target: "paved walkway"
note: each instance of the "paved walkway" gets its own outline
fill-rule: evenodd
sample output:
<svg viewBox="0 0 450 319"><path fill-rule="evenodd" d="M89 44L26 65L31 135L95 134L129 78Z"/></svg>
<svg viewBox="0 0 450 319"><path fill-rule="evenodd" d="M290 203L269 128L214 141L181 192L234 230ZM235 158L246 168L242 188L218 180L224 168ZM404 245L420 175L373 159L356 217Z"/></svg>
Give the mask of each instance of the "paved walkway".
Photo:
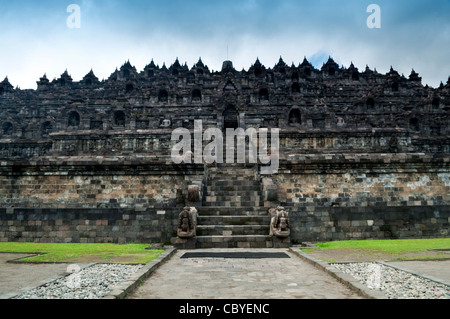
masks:
<svg viewBox="0 0 450 319"><path fill-rule="evenodd" d="M307 263L287 249L273 249L231 250L222 249L218 250L207 250L179 251L165 264L164 264L128 298L141 299L295 299L356 299L361 297L329 275ZM68 264L11 264L6 261L25 257L25 254L0 254L0 299L6 299L15 296L35 287L54 280L66 274ZM442 261L425 261L387 262L391 265L450 284L450 260ZM213 258L181 258L188 253L212 252L219 253L235 252L268 253L286 253L291 258L285 259L235 259Z"/></svg>
<svg viewBox="0 0 450 319"><path fill-rule="evenodd" d="M445 283L450 286L450 260L443 260L435 261L429 260L431 261L394 261L386 262L386 264L394 266L406 271L410 272L438 281Z"/></svg>
<svg viewBox="0 0 450 319"><path fill-rule="evenodd" d="M192 251L179 251L172 257L170 261L162 266L140 287L128 297L132 299L360 299L360 296L324 272L318 269L291 253L286 249L254 249L250 252L283 252L289 255L290 259L241 259L203 258L181 259L183 255ZM225 249L214 250L214 252L225 252L230 251ZM195 250L196 253L209 250Z"/></svg>

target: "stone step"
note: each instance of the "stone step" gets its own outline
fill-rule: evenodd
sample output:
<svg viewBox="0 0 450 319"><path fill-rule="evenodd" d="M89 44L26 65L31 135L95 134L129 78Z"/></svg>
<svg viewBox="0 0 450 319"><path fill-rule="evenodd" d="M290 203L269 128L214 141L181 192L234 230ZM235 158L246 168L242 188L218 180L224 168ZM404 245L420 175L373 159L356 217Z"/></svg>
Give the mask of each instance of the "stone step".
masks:
<svg viewBox="0 0 450 319"><path fill-rule="evenodd" d="M250 197L250 196L254 197L258 196L262 196L262 191L255 190L251 191L231 190L217 190L215 191L207 191L207 196L217 197L228 196L237 196L246 197L244 196Z"/></svg>
<svg viewBox="0 0 450 319"><path fill-rule="evenodd" d="M254 180L247 178L241 177L243 178L236 178L220 179L210 180L207 182L207 186L234 186L238 187L247 186L260 186L260 182L256 180Z"/></svg>
<svg viewBox="0 0 450 319"><path fill-rule="evenodd" d="M229 168L246 169L254 169L256 168L256 164L246 163L236 163L238 162L230 163L226 163L226 156L225 157L225 159L224 163L219 163L215 166L217 167L213 167L210 169L225 169ZM224 148L224 156L225 154L226 155L226 150ZM237 152L235 152L235 160L236 158Z"/></svg>
<svg viewBox="0 0 450 319"><path fill-rule="evenodd" d="M196 244L196 248L273 248L273 237L269 236L271 219L264 205L261 186L255 166L241 164L220 164L215 168L210 168L206 189L206 195L203 202L203 207L199 208Z"/></svg>
<svg viewBox="0 0 450 319"><path fill-rule="evenodd" d="M259 225L206 225L202 226L197 226L197 236L238 236L247 235L245 236L252 235L268 235L270 231L270 225L265 226Z"/></svg>
<svg viewBox="0 0 450 319"><path fill-rule="evenodd" d="M257 176L257 174L258 170L254 168L250 168L242 166L243 167L231 167L209 170L209 174L211 175L215 174L220 175L235 175L238 173L251 176Z"/></svg>
<svg viewBox="0 0 450 319"><path fill-rule="evenodd" d="M235 216L232 215L228 216L203 216L199 215L198 218L198 226L211 225L229 225L227 226L234 225L258 225L256 226L265 225L270 225L271 217L269 216L265 216L251 215L245 216L241 215Z"/></svg>
<svg viewBox="0 0 450 319"><path fill-rule="evenodd" d="M208 202L236 202L240 203L245 202L260 202L262 198L262 196L256 195L257 196L248 195L244 194L236 195L231 195L211 196L207 195L205 199L207 203Z"/></svg>
<svg viewBox="0 0 450 319"><path fill-rule="evenodd" d="M239 173L247 175L251 175L255 176L257 174L257 170L253 168L233 167L223 167L221 168L212 168L208 171L210 175L216 174L217 175L229 175L227 174L235 175Z"/></svg>
<svg viewBox="0 0 450 319"><path fill-rule="evenodd" d="M261 192L261 188L260 185L242 186L234 186L232 185L230 186L214 185L210 185L206 187L206 191L208 194L216 192L238 192L242 193L251 192Z"/></svg>
<svg viewBox="0 0 450 319"><path fill-rule="evenodd" d="M212 169L221 169L232 168L236 168L241 169L239 168L250 169L254 169L256 168L256 164L248 163L242 164L244 163L238 163L236 162L232 163L228 163L224 162L226 163L218 163L215 168L214 166ZM224 155L226 155L226 151L224 148ZM235 159L236 157L237 151L236 153L235 151Z"/></svg>
<svg viewBox="0 0 450 319"><path fill-rule="evenodd" d="M209 178L207 182L209 184L207 185L222 183L222 184L231 185L245 186L248 185L260 185L260 181L259 180L249 176L245 176L240 175L236 176L230 176L226 177L222 176L218 176L213 178Z"/></svg>
<svg viewBox="0 0 450 319"><path fill-rule="evenodd" d="M259 186L246 186L242 187L236 186L213 186L209 185L211 186L207 186L206 190L208 194L212 193L221 192L229 192L244 193L258 192L262 192L261 187Z"/></svg>
<svg viewBox="0 0 450 319"><path fill-rule="evenodd" d="M197 236L197 248L273 248L273 241L271 236L265 235L251 235L247 236L241 235L243 236Z"/></svg>
<svg viewBox="0 0 450 319"><path fill-rule="evenodd" d="M208 207L202 207L198 209L199 216L268 216L268 209L263 207L217 207L212 206Z"/></svg>
<svg viewBox="0 0 450 319"><path fill-rule="evenodd" d="M209 175L209 179L216 179L232 177L244 177L254 179L258 178L255 172L250 173L243 171L245 172L243 172L239 170L235 170L237 171L211 173Z"/></svg>
<svg viewBox="0 0 450 319"><path fill-rule="evenodd" d="M228 207L234 207L238 208L251 207L253 206L257 207L264 206L263 200L261 198L260 200L250 201L209 201L203 202L203 206L207 206L207 207L211 206Z"/></svg>

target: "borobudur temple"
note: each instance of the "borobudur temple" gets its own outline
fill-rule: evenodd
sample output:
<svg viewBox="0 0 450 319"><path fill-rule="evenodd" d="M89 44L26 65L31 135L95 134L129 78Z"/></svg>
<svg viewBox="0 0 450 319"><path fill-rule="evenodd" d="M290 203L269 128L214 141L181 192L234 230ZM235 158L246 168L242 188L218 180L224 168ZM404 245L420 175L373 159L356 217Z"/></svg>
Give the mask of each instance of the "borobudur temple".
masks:
<svg viewBox="0 0 450 319"><path fill-rule="evenodd" d="M156 65L153 61L140 72L128 61L105 80L99 80L92 70L79 82L74 81L67 71L51 82L45 74L37 83L37 89L23 90L14 87L6 78L0 85L0 241L58 243L172 243L181 247L206 248L240 248L277 247L309 241L448 237L450 217L449 122L450 100L450 81L435 88L423 85L420 76L413 69L408 78L392 69L384 75L368 67L360 71L352 64L348 67L340 66L331 58L318 70L306 58L298 65L288 65L281 58L273 68L266 67L258 60L247 70L236 70L231 61L224 61L221 71L212 71L200 60L191 68L177 60L169 67ZM245 161L208 163L189 161L175 164L170 154L176 142L172 137L174 130L181 128L194 133L196 125L201 120L203 132L209 128L243 130L279 129L279 168L273 175L262 172L266 163ZM280 232L273 220L280 220L284 228ZM286 234L285 238L277 238L278 233Z"/></svg>

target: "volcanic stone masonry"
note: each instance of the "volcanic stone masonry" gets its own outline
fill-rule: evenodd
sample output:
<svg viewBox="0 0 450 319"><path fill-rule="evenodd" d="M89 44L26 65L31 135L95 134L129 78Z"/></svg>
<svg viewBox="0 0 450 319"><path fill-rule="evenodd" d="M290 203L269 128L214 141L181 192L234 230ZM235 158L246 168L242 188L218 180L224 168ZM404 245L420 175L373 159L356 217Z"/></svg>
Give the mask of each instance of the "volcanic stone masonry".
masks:
<svg viewBox="0 0 450 319"><path fill-rule="evenodd" d="M436 88L424 86L414 69L408 79L392 69L385 75L367 67L362 72L353 65L341 67L330 58L319 71L305 59L298 66L288 65L281 58L273 68L266 68L258 59L248 70L236 71L231 61L225 61L221 71L212 71L200 60L191 68L176 61L168 68L156 66L153 61L140 72L128 61L107 79L100 81L92 70L79 82L74 81L66 70L59 79L51 81L45 75L37 82L37 90L14 89L6 77L0 86L0 241L34 242L129 243L170 243L177 235L180 213L185 206L198 209L198 227L195 247L275 247L269 236L271 212L279 206L289 213L290 242L365 239L448 237L450 217L449 122L450 98L450 80ZM194 120L202 120L203 128L280 128L280 166L277 175L261 175L260 165L230 165L174 164L171 159L172 133L175 128L194 129Z"/></svg>

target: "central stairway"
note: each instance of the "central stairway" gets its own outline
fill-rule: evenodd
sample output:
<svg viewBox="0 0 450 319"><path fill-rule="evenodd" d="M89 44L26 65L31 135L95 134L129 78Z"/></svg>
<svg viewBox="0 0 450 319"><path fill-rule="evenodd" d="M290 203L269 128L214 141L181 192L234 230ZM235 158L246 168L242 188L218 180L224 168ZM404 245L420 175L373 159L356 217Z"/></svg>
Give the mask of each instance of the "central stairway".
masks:
<svg viewBox="0 0 450 319"><path fill-rule="evenodd" d="M218 164L216 168L208 168L206 194L203 199L202 207L198 209L197 242L197 248L273 248L272 238L269 234L270 230L270 219L267 208L264 208L264 202L262 194L262 189L258 174L257 167L247 167L242 164Z"/></svg>

